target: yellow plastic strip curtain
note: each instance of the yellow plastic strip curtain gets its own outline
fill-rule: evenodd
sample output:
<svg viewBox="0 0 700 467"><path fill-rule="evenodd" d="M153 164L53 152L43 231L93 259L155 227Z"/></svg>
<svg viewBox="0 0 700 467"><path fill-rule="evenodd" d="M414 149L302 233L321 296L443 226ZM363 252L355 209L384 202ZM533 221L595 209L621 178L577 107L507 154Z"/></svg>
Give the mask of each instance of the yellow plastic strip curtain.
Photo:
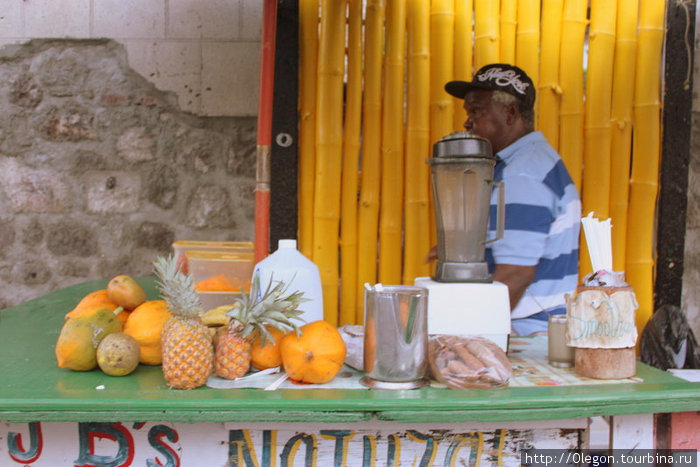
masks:
<svg viewBox="0 0 700 467"><path fill-rule="evenodd" d="M538 89L536 126L560 153L582 195L584 216L590 209L600 218L612 218L614 269L625 270L640 303L637 325L641 328L652 312L655 214L660 153L661 72L665 3L661 0L430 0L300 0L300 213L299 244L302 252L315 261L322 273L326 319L335 324L363 323L364 283L413 283L415 277L430 275L433 265L425 262L428 251L436 242L427 159L436 140L464 126L463 100L451 98L444 90L445 81L471 78L474 71L487 63L513 61L529 73ZM582 272L586 272L587 252L581 251Z"/></svg>
<svg viewBox="0 0 700 467"><path fill-rule="evenodd" d="M634 288L639 307L636 313L636 321L638 329L642 329L653 312L654 258L656 206L658 191L661 139L661 105L660 101L661 87L661 64L664 33L664 22L665 2L661 0L643 0L639 7L638 37L636 59L634 106L633 152L628 215L626 269L628 281Z"/></svg>
<svg viewBox="0 0 700 467"><path fill-rule="evenodd" d="M343 143L342 180L341 193L341 228L340 303L339 321L341 325L354 323L357 297L355 286L357 282L357 194L358 190L362 101L362 0L348 0L347 82L346 89Z"/></svg>
<svg viewBox="0 0 700 467"><path fill-rule="evenodd" d="M402 256L403 180L404 160L403 147L404 125L404 70L405 48L406 10L405 0L388 0L386 25L387 31L385 49L382 127L382 161L379 236L379 281L388 284L401 284Z"/></svg>
<svg viewBox="0 0 700 467"><path fill-rule="evenodd" d="M298 195L298 210L299 250L308 258L312 258L313 232L314 180L316 149L316 104L318 31L319 9L318 0L299 0L300 33L299 46L299 113L300 117L299 126L299 147L298 156L299 172Z"/></svg>
<svg viewBox="0 0 700 467"><path fill-rule="evenodd" d="M413 282L415 278L429 275L429 270L425 258L430 246L430 225L426 220L430 217L429 172L425 159L430 150L429 137L430 120L429 115L430 91L426 85L430 76L430 13L429 4L422 0L407 0L407 73L405 171L404 263L402 281L408 284Z"/></svg>
<svg viewBox="0 0 700 467"><path fill-rule="evenodd" d="M591 211L598 219L607 219L609 215L610 183L611 176L610 169L611 131L610 127L611 113L611 98L617 4L608 0L591 0L590 12L589 47L586 86L584 137L584 162L582 203L584 216ZM580 275L584 276L592 271L585 238L581 243Z"/></svg>
<svg viewBox="0 0 700 467"><path fill-rule="evenodd" d="M629 176L631 161L632 129L632 109L634 96L635 66L637 36L638 0L618 0L618 8L612 90L611 127L611 167L610 196L609 212L613 223L612 232L613 268L617 271L625 271L627 222L628 216Z"/></svg>
<svg viewBox="0 0 700 467"><path fill-rule="evenodd" d="M343 107L337 104L343 101L344 58L345 45L346 5L343 0L321 0L321 11L318 68L316 143L316 154L314 199L313 250L312 259L319 268L323 292L324 310L324 319L335 325L338 321L338 290L339 264L338 257L340 206L341 157L343 133Z"/></svg>

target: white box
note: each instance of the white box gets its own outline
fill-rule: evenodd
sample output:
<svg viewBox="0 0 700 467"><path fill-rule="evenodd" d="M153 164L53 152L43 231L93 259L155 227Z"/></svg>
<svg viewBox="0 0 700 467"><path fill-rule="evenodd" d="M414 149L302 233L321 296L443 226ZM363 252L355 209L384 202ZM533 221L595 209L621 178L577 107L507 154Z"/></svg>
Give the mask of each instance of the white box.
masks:
<svg viewBox="0 0 700 467"><path fill-rule="evenodd" d="M506 285L500 282L484 283L457 283L437 282L428 277L420 277L415 279L415 285L428 289L428 304L427 317L429 334L440 334L483 337L491 340L505 351L507 350L507 343L510 332L510 309L508 289Z"/></svg>

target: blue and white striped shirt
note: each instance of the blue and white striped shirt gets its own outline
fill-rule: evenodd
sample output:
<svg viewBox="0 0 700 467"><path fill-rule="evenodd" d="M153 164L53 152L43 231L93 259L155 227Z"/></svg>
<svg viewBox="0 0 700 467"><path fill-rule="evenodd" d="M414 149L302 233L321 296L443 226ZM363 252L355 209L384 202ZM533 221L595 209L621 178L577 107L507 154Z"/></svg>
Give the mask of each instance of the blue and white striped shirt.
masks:
<svg viewBox="0 0 700 467"><path fill-rule="evenodd" d="M562 312L565 308L564 294L571 294L575 291L578 281L579 238L581 214L581 204L577 190L559 155L548 143L540 131L529 133L498 153L500 160L495 167L494 179L503 181L505 192L505 230L503 238L487 246L486 259L492 273L495 263L528 266L536 265L536 276L511 314L512 319L528 317L540 312ZM495 237L497 196L495 190L491 200L488 238Z"/></svg>

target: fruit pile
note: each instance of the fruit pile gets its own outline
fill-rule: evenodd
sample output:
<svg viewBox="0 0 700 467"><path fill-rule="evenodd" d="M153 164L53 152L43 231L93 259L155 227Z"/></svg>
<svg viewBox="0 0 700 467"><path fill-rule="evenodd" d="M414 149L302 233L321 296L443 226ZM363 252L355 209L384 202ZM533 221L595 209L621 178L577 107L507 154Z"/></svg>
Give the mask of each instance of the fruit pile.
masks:
<svg viewBox="0 0 700 467"><path fill-rule="evenodd" d="M289 292L284 282L271 280L264 288L256 279L251 285L250 293L242 292L236 303L204 312L191 276L183 273L174 257L160 257L154 263L161 300L148 300L140 285L128 275L120 275L109 281L107 288L89 293L67 315L55 348L59 367L79 371L89 371L98 367L107 375L122 376L132 373L139 364L162 365L163 375L170 388L191 389L204 385L212 374L229 379L243 376L252 368L259 370L281 366L291 379L301 382L321 384L332 380L343 365L346 353L345 343L336 327L323 320L301 325L299 305L306 300L300 291Z"/></svg>

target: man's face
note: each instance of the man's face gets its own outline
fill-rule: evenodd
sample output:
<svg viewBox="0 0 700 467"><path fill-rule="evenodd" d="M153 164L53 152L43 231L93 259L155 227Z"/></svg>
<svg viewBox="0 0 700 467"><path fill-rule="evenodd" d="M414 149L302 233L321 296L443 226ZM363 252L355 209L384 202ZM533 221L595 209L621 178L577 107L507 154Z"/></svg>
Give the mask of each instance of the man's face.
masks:
<svg viewBox="0 0 700 467"><path fill-rule="evenodd" d="M490 141L494 154L507 146L506 137L508 125L508 106L497 102L493 102L491 98L492 91L477 89L473 89L466 93L464 101L464 108L467 114L467 118L464 124L465 129L473 133L478 136L485 138Z"/></svg>

